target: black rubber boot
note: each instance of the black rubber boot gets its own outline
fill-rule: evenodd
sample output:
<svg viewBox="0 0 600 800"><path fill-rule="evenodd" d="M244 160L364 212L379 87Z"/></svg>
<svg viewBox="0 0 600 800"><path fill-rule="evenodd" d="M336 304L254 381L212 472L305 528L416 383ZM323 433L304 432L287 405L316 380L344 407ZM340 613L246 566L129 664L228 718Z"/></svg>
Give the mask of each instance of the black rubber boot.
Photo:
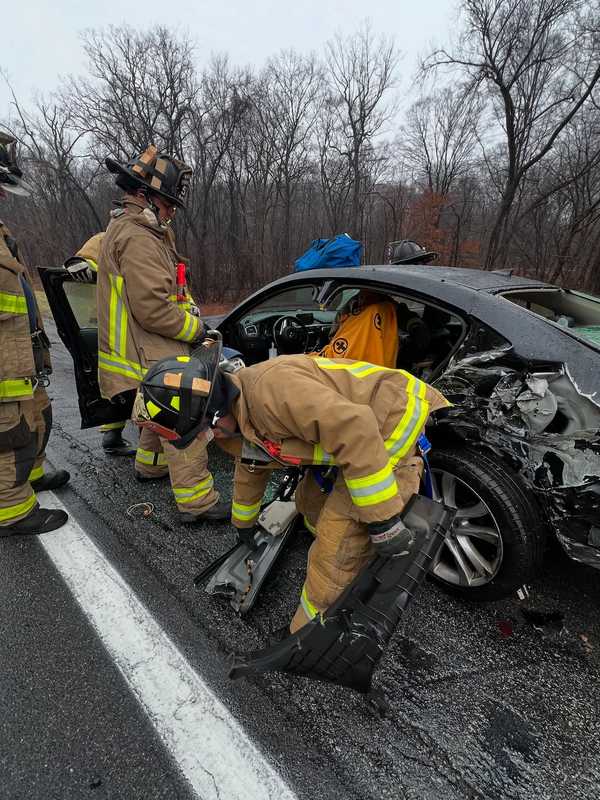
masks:
<svg viewBox="0 0 600 800"><path fill-rule="evenodd" d="M122 437L122 429L112 429L102 433L102 448L107 454L115 456L130 456L136 454L136 448L127 440Z"/></svg>
<svg viewBox="0 0 600 800"><path fill-rule="evenodd" d="M228 520L231 515L231 503L223 502L218 502L203 513L187 513L179 512L180 521L184 524L193 524L214 521Z"/></svg>
<svg viewBox="0 0 600 800"><path fill-rule="evenodd" d="M38 492L57 489L63 487L69 482L70 478L69 472L63 469L48 472L38 479L31 481L31 485L35 492Z"/></svg>
<svg viewBox="0 0 600 800"><path fill-rule="evenodd" d="M0 537L6 537L14 535L35 535L53 531L63 526L68 521L68 514L62 510L46 509L39 507L26 517L11 525L0 528Z"/></svg>

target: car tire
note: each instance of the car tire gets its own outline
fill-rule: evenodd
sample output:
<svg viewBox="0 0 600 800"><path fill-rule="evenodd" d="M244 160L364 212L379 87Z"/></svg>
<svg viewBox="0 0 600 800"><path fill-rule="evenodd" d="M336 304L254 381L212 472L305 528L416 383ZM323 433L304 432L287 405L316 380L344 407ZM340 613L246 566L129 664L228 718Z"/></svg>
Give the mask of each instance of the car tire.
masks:
<svg viewBox="0 0 600 800"><path fill-rule="evenodd" d="M486 451L471 447L458 449L433 449L429 458L436 487L446 504L458 509L451 535L434 562L431 573L433 578L449 592L476 601L491 601L509 596L534 577L542 564L547 536L546 526L536 500L522 486L516 473L507 465L492 458Z"/></svg>

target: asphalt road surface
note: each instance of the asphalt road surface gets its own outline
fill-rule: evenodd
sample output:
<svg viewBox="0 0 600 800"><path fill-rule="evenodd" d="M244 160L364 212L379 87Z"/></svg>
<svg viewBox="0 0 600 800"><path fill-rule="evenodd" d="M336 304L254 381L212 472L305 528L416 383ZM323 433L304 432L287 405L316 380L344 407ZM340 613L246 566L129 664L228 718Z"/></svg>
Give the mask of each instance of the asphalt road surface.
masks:
<svg viewBox="0 0 600 800"><path fill-rule="evenodd" d="M556 546L550 546L544 575L531 587L530 598L478 605L452 598L429 582L386 652L375 681L388 698L390 710L383 720L369 708L362 696L345 689L283 674L269 674L232 683L226 678L229 653L255 649L292 616L303 580L308 538L297 536L249 616L239 620L226 603L193 588L193 576L234 542L228 524L187 528L180 526L167 484L141 485L134 480L132 459L108 459L101 450L98 431L81 431L70 358L52 330L54 373L51 387L55 424L48 451L52 463L72 471L70 487L56 494L191 668L222 703L276 774L299 798L447 800L490 798L494 800L596 800L600 795L600 684L597 677L600 660L600 573L567 560ZM162 734L157 716L140 702L118 657L98 638L97 627L58 571L41 541L2 541L0 625L3 657L0 667L0 797L4 800L183 798L209 795L194 793L170 737ZM215 450L210 461L219 487L230 494L232 465ZM542 624L531 624L523 611L555 612ZM155 510L146 518L130 506L151 501ZM231 793L215 784L214 796L227 800ZM59 551L66 533L53 533Z"/></svg>

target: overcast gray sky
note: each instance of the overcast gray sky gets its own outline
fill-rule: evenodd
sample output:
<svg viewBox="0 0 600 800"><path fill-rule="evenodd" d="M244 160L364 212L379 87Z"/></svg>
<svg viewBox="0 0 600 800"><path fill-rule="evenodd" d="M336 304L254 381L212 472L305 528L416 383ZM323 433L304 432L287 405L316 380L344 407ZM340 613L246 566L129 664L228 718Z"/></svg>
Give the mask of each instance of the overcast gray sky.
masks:
<svg viewBox="0 0 600 800"><path fill-rule="evenodd" d="M342 0L299 0L292 2L267 0L148 0L135 4L113 0L12 0L3 11L4 42L0 51L0 68L7 72L20 100L28 103L36 92L50 92L57 86L60 75L79 74L85 70L85 55L78 36L82 30L126 23L134 27L146 28L158 23L188 31L197 43L197 57L200 65L214 52L228 52L232 63L260 65L269 56L284 48L293 48L302 52L321 49L324 42L336 32L352 33L367 16L375 33L393 34L403 55L400 70L401 88L407 89L420 53L427 49L433 41L447 42L456 20L456 0ZM9 94L4 82L0 80L0 119L8 114Z"/></svg>

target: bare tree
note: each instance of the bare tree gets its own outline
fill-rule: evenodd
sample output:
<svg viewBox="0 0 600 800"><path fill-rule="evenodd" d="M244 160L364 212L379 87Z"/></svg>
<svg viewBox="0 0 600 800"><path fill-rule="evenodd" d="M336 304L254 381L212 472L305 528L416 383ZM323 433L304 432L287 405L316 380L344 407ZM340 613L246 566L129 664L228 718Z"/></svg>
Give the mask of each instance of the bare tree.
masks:
<svg viewBox="0 0 600 800"><path fill-rule="evenodd" d="M502 174L502 189L495 220L489 238L486 263L488 267L505 265L508 254L509 225L514 202L524 178L552 149L559 135L585 104L590 102L593 89L600 78L600 67L597 56L595 24L589 18L581 19L581 0L463 0L464 28L456 51L438 50L423 64L426 70L443 66L459 67L468 77L472 90L488 97L504 137L505 157Z"/></svg>
<svg viewBox="0 0 600 800"><path fill-rule="evenodd" d="M327 109L332 118L331 123L326 126L326 137L321 146L335 151L340 158L346 160L351 178L350 195L351 208L349 218L351 230L356 235L360 235L361 203L373 186L364 165L367 155L372 155L375 138L394 114L395 107L383 103L384 95L394 86L398 52L393 42L384 37L374 38L369 24L365 23L357 33L347 38L338 36L328 43L326 49L326 60L329 95ZM339 176L339 165L334 157L334 175ZM321 171L327 168L327 162L322 159Z"/></svg>

